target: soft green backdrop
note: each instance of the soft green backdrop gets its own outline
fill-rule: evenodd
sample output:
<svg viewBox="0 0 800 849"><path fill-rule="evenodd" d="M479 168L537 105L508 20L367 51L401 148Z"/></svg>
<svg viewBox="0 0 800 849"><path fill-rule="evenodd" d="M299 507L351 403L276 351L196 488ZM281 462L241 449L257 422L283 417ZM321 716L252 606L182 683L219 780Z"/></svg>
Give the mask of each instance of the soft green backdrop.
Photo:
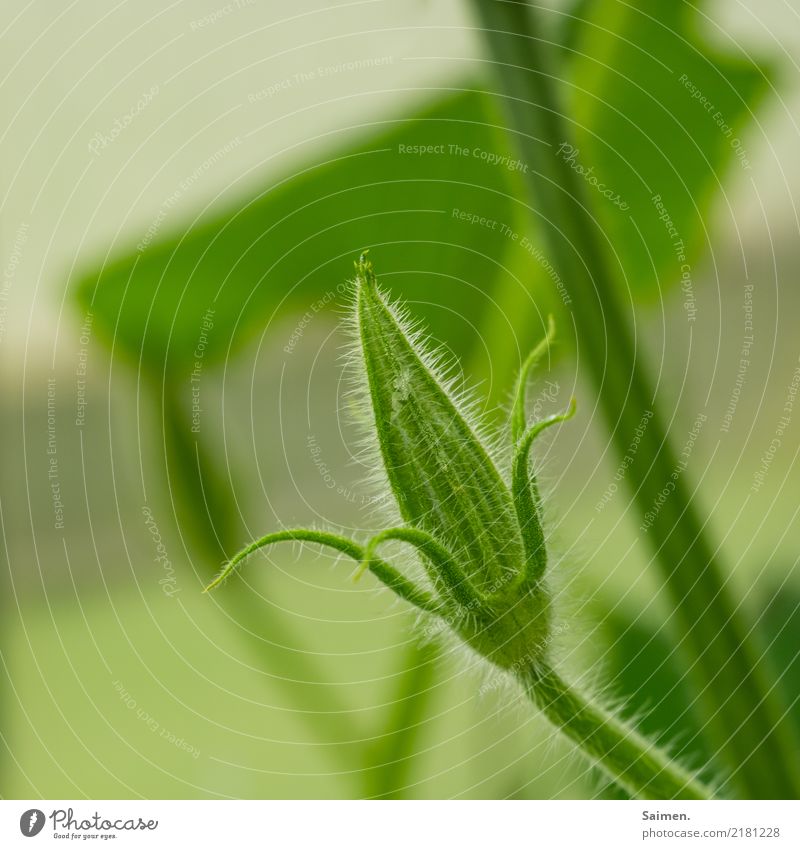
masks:
<svg viewBox="0 0 800 849"><path fill-rule="evenodd" d="M295 3L284 21L273 4L198 2L109 6L81 0L55 13L46 3L12 4L2 36L0 102L9 119L0 136L3 269L0 344L0 494L3 572L0 794L6 797L348 797L384 791L377 765L395 757L386 733L398 711L412 748L399 747L402 795L416 797L590 796L603 790L598 780L507 688L449 645L415 684L424 694L422 715L402 711L403 670L423 663L411 633L414 616L328 556L282 551L250 567L256 610L280 629L247 638L252 622L199 589L222 557L199 548L168 489L159 398L163 377L179 381L180 410L190 412L188 362L208 298L193 293L183 304L196 328L136 355L141 340L94 318L88 346L80 340L93 268L124 281L137 255L137 285L159 249L135 249L156 221L154 239L181 239L197 220L216 222L284 176L339 155L351 139L400 132L442 94L484 74L479 41L462 3ZM800 52L795 11L771 1L746 11L710 3L707 33L719 47L739 39L753 53L773 56L780 85L743 136L753 170L728 168L723 193L703 212L692 279L701 321L687 324L683 294L672 286L637 296L637 335L648 354L679 450L699 410L709 415L688 469L745 606L771 636L791 695L797 696L796 642L798 503L797 421L793 421L758 494L749 490L777 424L798 359L797 220L797 62ZM311 228L320 255L306 253L289 226L254 259L256 266L293 249L288 276L315 272L276 316L270 299L254 304L234 358L225 347L209 352L202 373L202 439L237 500L236 543L291 521L372 527L357 440L341 382L342 298L304 323L299 339L286 351L316 288L336 291L361 240L358 226L337 221L337 203L329 200ZM600 512L594 509L616 471L588 389L579 381L567 325L547 413L578 395L581 414L541 450L565 629L560 638L567 661L625 700L631 655L669 618L622 488ZM543 270L494 234L441 228L406 213L398 245L372 250L389 286L413 299L437 336L464 354L465 377L481 383L491 415L511 384L512 368L553 305ZM486 217L524 220L512 199L515 174L470 161L477 191L456 184L422 196L427 208L477 207ZM668 730L678 699L666 666L670 645L653 642L637 663L654 667L652 731ZM756 343L729 433L719 429L734 386L742 342L744 285L752 281ZM48 469L48 412L52 414L65 523L56 529ZM452 137L504 152L490 104L479 125ZM392 228L369 193L363 242L391 241ZM171 598L142 509L150 507L175 575ZM334 189L382 178L380 167L328 175ZM87 347L86 423L75 426L81 349ZM404 252L403 239L450 239L456 247ZM89 143L133 113L127 128L93 153ZM147 333L175 316L168 293ZM149 291L131 286L125 305L151 304ZM628 270L641 286L643 256L632 251ZM386 204L408 208L417 197L386 192ZM204 224L190 236L186 256L203 249ZM450 180L453 160L425 176ZM299 654L324 675L309 680ZM136 102L155 85L159 92L140 110ZM254 646L275 642L266 661ZM621 636L634 621L644 637ZM452 281L469 281L469 298ZM331 703L346 708L331 721ZM48 378L56 388L48 411Z"/></svg>

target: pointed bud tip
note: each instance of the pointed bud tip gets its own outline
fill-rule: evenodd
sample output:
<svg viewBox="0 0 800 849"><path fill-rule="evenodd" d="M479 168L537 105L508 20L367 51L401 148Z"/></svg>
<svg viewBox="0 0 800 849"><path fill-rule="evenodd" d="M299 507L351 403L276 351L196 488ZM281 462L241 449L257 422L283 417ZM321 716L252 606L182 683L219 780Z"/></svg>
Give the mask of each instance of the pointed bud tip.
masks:
<svg viewBox="0 0 800 849"><path fill-rule="evenodd" d="M376 280L373 265L368 256L369 250L365 249L354 263L357 277L356 281L358 285L374 286Z"/></svg>

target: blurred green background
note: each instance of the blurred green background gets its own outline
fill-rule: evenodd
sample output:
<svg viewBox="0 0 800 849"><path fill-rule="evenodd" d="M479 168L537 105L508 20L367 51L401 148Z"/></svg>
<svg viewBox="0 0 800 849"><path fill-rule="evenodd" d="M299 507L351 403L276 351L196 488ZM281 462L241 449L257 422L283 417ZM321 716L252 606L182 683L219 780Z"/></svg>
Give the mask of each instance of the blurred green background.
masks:
<svg viewBox="0 0 800 849"><path fill-rule="evenodd" d="M2 39L2 288L0 292L0 502L3 540L0 723L0 795L13 798L238 797L589 797L613 792L527 706L509 684L434 633L420 636L414 615L368 580L352 584L351 565L306 549L276 549L250 563L241 585L203 596L203 583L238 546L279 526L312 523L364 533L381 525L362 452L342 324L353 257L368 245L382 281L459 361L496 423L520 361L554 310L560 327L558 354L532 393L543 415L579 398L580 416L539 449L559 603L562 659L699 765L706 760L679 658L668 634L670 614L623 484L598 510L618 467L583 373L568 306L549 271L519 184L522 169L469 7L458 2L295 3L290 10L259 1L117 5L81 0L55 13L46 3L11 3ZM687 470L742 605L765 637L790 704L798 700L798 422L790 415L762 481L759 477L800 364L797 217L798 14L784 3L702 4L698 15L589 0L554 4L545 15L581 160L626 199L630 214L591 196L620 268L624 294L678 452L700 412L706 415ZM683 289L673 242L654 210L651 194L661 194L685 242L691 287ZM706 111L679 78L683 72L715 108ZM744 371L740 354L750 330L754 339Z"/></svg>

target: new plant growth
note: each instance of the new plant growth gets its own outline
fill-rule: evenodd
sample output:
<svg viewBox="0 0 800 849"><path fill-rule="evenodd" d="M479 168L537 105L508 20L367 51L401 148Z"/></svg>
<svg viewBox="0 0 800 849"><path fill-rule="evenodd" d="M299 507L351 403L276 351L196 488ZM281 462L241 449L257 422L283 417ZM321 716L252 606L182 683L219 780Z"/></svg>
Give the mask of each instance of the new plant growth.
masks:
<svg viewBox="0 0 800 849"><path fill-rule="evenodd" d="M354 321L383 468L404 524L384 530L362 544L334 533L308 529L288 529L266 535L236 555L207 589L217 586L254 551L282 541L312 542L336 549L359 563L358 575L367 570L402 599L437 620L477 654L516 679L532 703L596 765L633 796L641 798L707 798L711 791L625 722L563 679L556 669L552 650L553 620L541 499L530 461L531 449L538 434L575 414L574 399L566 412L531 424L526 423L526 390L530 374L552 342L553 326L523 364L516 387L508 431L503 437L511 443L510 480L501 474L503 452L496 447L497 439L487 437L471 408L446 377L440 360L427 349L424 338L379 291L371 264L363 255L356 264ZM419 553L429 584L421 587L380 556L381 546L391 540L406 543Z"/></svg>

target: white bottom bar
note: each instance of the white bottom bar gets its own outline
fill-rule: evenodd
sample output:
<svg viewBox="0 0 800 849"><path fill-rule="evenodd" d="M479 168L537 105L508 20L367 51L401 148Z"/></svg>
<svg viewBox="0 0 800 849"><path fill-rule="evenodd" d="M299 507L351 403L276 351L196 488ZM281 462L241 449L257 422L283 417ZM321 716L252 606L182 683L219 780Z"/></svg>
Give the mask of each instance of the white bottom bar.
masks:
<svg viewBox="0 0 800 849"><path fill-rule="evenodd" d="M799 802L750 801L678 802L582 801L422 801L418 802L246 801L0 801L0 847L79 844L154 847L212 846L217 847L323 847L329 849L516 849L520 847L581 847L619 849L637 846L726 847L799 847Z"/></svg>

